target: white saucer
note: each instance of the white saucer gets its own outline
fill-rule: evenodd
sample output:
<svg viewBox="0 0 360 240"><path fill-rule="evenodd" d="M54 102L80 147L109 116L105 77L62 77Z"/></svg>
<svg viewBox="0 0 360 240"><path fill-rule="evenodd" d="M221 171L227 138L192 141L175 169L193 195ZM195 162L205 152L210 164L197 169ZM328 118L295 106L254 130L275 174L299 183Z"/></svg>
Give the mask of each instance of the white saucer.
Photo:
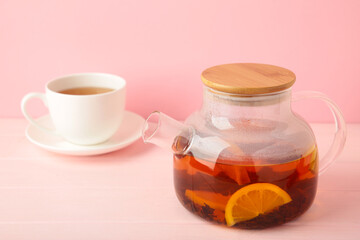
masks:
<svg viewBox="0 0 360 240"><path fill-rule="evenodd" d="M141 137L143 124L145 120L140 116L132 112L125 111L123 121L120 128L114 136L105 142L96 145L86 146L72 144L57 136L49 134L39 129L30 123L26 130L26 136L29 140L29 141L42 148L52 152L70 155L81 155L85 156L102 154L114 151L126 147ZM44 115L36 120L41 124L49 128L54 128L51 119L49 115Z"/></svg>

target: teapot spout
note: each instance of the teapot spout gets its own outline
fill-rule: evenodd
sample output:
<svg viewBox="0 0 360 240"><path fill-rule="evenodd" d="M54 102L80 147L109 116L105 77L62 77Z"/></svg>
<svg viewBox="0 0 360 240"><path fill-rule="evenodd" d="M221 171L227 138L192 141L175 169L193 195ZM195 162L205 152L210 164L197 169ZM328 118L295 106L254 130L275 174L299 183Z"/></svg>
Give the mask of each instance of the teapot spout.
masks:
<svg viewBox="0 0 360 240"><path fill-rule="evenodd" d="M151 143L170 151L176 154L186 154L191 147L194 134L194 129L172 118L165 114L158 111L153 111L146 120L143 127L142 136L144 143Z"/></svg>

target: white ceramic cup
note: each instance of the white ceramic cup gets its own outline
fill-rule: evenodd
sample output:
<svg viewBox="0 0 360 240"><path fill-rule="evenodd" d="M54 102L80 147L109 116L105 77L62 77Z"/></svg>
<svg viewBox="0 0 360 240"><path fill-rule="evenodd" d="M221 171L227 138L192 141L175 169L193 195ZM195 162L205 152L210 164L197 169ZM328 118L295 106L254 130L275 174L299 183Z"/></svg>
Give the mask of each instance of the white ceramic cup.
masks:
<svg viewBox="0 0 360 240"><path fill-rule="evenodd" d="M57 78L47 83L45 93L30 93L24 96L21 103L21 108L24 115L31 124L48 133L62 136L66 140L72 143L82 145L94 145L106 141L114 135L120 126L124 114L126 87L126 81L121 77L114 75L102 73L80 73ZM38 124L27 112L26 107L28 101L33 98L40 98L49 110L51 118L56 130L52 130ZM74 95L58 93L63 90L81 87L94 87L111 88L113 91L97 94L85 95Z"/></svg>

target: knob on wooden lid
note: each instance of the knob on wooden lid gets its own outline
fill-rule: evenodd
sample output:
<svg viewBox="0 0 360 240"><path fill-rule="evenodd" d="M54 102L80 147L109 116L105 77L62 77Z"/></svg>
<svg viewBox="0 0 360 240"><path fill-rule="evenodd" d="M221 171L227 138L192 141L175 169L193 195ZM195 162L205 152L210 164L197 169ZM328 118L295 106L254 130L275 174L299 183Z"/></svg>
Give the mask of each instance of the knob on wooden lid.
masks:
<svg viewBox="0 0 360 240"><path fill-rule="evenodd" d="M281 91L291 87L294 83L296 78L295 74L290 70L280 67L266 64L248 63L234 63L232 64L227 64L211 67L203 71L201 77L204 84L209 87L222 92L238 94L263 94Z"/></svg>

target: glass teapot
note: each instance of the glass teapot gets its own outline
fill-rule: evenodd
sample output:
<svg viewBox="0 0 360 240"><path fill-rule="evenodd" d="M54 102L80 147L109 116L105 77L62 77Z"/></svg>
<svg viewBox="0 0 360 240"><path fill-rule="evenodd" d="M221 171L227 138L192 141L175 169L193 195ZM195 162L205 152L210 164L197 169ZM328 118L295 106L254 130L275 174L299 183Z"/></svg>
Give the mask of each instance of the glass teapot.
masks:
<svg viewBox="0 0 360 240"><path fill-rule="evenodd" d="M320 92L300 92L292 95L291 88L295 81L295 74L289 70L271 65L247 63L217 65L207 69L201 75L204 87L202 108L188 117L184 123L179 122L162 113L155 111L146 120L143 131L143 140L173 151L175 189L177 197L185 208L204 219L231 227L250 228L264 228L285 223L301 215L311 206L316 194L318 175L326 169L342 151L346 137L346 128L344 119L339 109L334 102ZM307 122L291 110L291 102L308 98L317 98L326 102L334 115L336 130L334 139L330 149L318 164L318 151L314 133Z"/></svg>

